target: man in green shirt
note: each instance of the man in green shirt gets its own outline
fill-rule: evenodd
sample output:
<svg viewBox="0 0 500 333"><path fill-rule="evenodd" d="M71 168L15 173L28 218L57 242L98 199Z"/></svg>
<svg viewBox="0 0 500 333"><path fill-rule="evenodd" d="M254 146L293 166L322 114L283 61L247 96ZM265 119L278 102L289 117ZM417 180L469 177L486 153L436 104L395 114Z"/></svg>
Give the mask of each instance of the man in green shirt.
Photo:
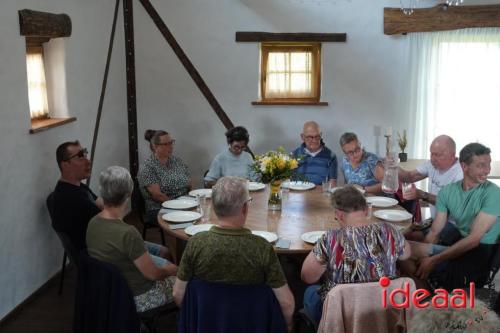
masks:
<svg viewBox="0 0 500 333"><path fill-rule="evenodd" d="M488 270L490 259L497 249L500 242L500 189L494 184L488 181L487 177L491 170L491 164L490 149L479 143L470 143L461 150L459 159L464 175L463 180L446 186L439 192L436 205L437 213L430 231L426 236L425 243L418 243L412 242L412 257L418 259L417 278L426 279L432 271L441 278L449 279L444 284L449 286L456 285L460 279L464 285L473 282L480 284ZM446 223L448 216L454 220L463 238L450 246L444 246L437 244L439 234ZM454 282L448 281L454 278Z"/></svg>
<svg viewBox="0 0 500 333"><path fill-rule="evenodd" d="M246 180L238 177L221 177L213 188L212 197L213 208L219 220L218 226L212 227L209 231L196 234L189 241L182 257L173 291L174 299L177 305L181 306L187 285L191 279L195 277L204 281L231 284L239 284L244 285L265 283L271 287L281 307L286 322L290 330L292 323L292 317L294 309L294 298L288 286L278 259L271 244L261 237L252 234L250 230L244 227L248 212L250 199Z"/></svg>

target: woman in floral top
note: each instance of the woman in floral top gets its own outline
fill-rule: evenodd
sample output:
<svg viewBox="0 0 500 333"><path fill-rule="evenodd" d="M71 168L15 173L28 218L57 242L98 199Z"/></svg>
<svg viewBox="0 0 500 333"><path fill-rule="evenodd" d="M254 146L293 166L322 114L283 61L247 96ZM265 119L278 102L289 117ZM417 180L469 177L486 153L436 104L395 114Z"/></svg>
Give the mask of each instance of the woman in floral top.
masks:
<svg viewBox="0 0 500 333"><path fill-rule="evenodd" d="M409 244L405 240L403 235L389 223L382 222L372 223L367 216L367 208L366 201L362 194L352 186L347 186L336 191L333 196L336 217L340 224L340 229L329 229L316 244L314 248L304 261L301 274L303 281L310 284L317 283L323 277L321 286L317 284L308 287L304 296L304 307L309 317L319 323L321 316L322 305L327 293L337 284L348 283L373 282L384 276L391 278L397 278L396 261L407 259L410 254Z"/></svg>
<svg viewBox="0 0 500 333"><path fill-rule="evenodd" d="M138 180L141 192L145 199L148 218L148 222L156 223L156 217L162 202L173 199L186 194L191 190L191 181L188 167L184 164L180 158L172 155L175 141L167 132L161 131L147 130L145 133L145 139L150 142L150 147L152 151L152 155L141 166L138 173Z"/></svg>
<svg viewBox="0 0 500 333"><path fill-rule="evenodd" d="M381 183L383 179L384 169L381 159L374 154L366 151L362 148L356 134L347 132L343 134L340 139L340 145L345 155L342 160L341 168L342 170L347 184L357 184L369 193L377 194L381 192Z"/></svg>

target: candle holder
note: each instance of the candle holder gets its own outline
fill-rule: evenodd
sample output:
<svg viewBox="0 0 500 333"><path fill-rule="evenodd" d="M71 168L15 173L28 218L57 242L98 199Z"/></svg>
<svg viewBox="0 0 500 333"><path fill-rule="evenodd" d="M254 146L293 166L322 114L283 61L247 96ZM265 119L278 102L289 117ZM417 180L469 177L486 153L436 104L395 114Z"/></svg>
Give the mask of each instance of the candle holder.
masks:
<svg viewBox="0 0 500 333"><path fill-rule="evenodd" d="M393 136L385 134L387 135L384 135L386 139L386 157L390 157L389 156L391 145L391 137Z"/></svg>

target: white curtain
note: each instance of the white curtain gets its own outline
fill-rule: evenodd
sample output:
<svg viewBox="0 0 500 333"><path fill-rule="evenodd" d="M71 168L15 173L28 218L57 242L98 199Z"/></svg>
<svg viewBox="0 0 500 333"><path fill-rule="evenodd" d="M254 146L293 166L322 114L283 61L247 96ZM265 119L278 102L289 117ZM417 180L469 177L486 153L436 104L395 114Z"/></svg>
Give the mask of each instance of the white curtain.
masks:
<svg viewBox="0 0 500 333"><path fill-rule="evenodd" d="M270 52L268 56L268 60L266 78L267 78L266 93L266 98L290 98L311 97L312 93L312 52Z"/></svg>
<svg viewBox="0 0 500 333"><path fill-rule="evenodd" d="M48 106L46 84L44 68L43 57L42 53L27 53L27 70L28 82L29 102L31 119L40 118L48 114Z"/></svg>
<svg viewBox="0 0 500 333"><path fill-rule="evenodd" d="M413 157L418 158L429 158L429 145L433 138L441 134L447 134L454 138L457 144L457 153L466 143L479 142L491 148L493 160L500 160L500 28L476 28L450 31L426 33L412 33L409 37L409 66L410 74L408 106L411 115L409 128Z"/></svg>

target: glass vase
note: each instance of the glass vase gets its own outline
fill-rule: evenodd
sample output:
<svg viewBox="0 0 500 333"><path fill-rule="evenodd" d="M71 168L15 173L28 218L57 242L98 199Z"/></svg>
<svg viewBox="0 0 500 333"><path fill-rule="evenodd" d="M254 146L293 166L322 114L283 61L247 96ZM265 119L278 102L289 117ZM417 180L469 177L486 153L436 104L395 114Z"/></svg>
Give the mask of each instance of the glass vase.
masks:
<svg viewBox="0 0 500 333"><path fill-rule="evenodd" d="M282 207L282 200L280 192L281 182L281 180L275 180L270 183L270 190L268 202L268 209L274 211L280 211Z"/></svg>

